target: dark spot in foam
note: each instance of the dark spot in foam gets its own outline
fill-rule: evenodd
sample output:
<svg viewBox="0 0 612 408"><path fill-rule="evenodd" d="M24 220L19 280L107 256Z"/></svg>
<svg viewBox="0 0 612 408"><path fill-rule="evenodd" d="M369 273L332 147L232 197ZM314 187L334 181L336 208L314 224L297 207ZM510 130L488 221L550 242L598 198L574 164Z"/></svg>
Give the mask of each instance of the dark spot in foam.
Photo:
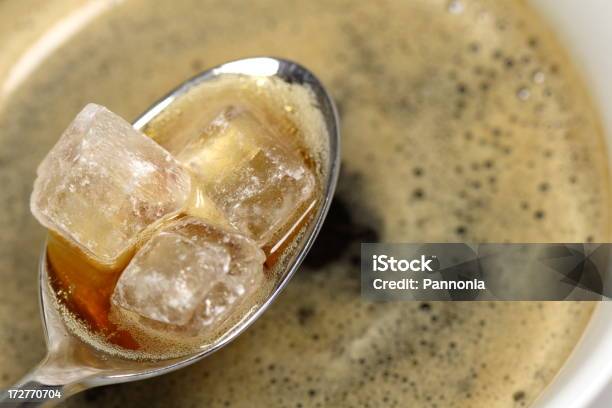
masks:
<svg viewBox="0 0 612 408"><path fill-rule="evenodd" d="M304 265L311 268L320 268L325 265L341 259L349 250L352 244L359 244L363 242L377 242L379 238L379 234L376 228L358 220L350 213L349 208L344 199L340 196L337 193L332 203L324 224L311 250L305 260ZM342 181L346 181L346 177Z"/></svg>
<svg viewBox="0 0 612 408"><path fill-rule="evenodd" d="M351 266L356 267L360 267L361 263L361 258L359 254L353 254L349 259Z"/></svg>
<svg viewBox="0 0 612 408"><path fill-rule="evenodd" d="M420 310L425 311L430 311L431 309L431 304L427 302L421 302L419 306Z"/></svg>
<svg viewBox="0 0 612 408"><path fill-rule="evenodd" d="M197 59L192 60L191 65L192 70L198 72L202 71L204 65L202 60L195 58Z"/></svg>
<svg viewBox="0 0 612 408"><path fill-rule="evenodd" d="M520 390L518 391L516 391L513 395L513 400L517 402L522 401L525 399L526 395L524 391Z"/></svg>
<svg viewBox="0 0 612 408"><path fill-rule="evenodd" d="M300 325L304 325L314 316L315 312L315 311L312 307L302 306L297 311L297 315L298 321Z"/></svg>
<svg viewBox="0 0 612 408"><path fill-rule="evenodd" d="M551 73L556 74L560 73L559 72L559 66L556 64L552 64L554 65L551 65L550 69Z"/></svg>

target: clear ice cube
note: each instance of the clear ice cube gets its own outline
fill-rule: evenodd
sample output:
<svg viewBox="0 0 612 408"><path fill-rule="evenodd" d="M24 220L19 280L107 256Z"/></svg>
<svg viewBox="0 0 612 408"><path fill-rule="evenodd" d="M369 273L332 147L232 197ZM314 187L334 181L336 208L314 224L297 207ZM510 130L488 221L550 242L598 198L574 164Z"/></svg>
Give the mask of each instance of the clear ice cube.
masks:
<svg viewBox="0 0 612 408"><path fill-rule="evenodd" d="M101 106L89 103L77 116L39 166L31 200L31 210L39 222L78 247L93 260L104 266L113 266L123 258L139 239L139 234L149 225L180 210L189 197L191 183L189 173L164 149L147 136L136 130L128 122Z"/></svg>
<svg viewBox="0 0 612 408"><path fill-rule="evenodd" d="M264 278L263 271L264 254L252 240L241 234L215 226L195 217L185 217L168 225L155 234L137 253L119 278L111 299L114 307L119 308L119 313L126 310L152 321L200 333L204 329L214 329L231 315L232 311L259 288Z"/></svg>
<svg viewBox="0 0 612 408"><path fill-rule="evenodd" d="M306 204L312 200L315 184L315 178L295 149L270 128L265 126L254 114L243 108L231 107L220 113L202 133L188 142L181 150L172 153L195 174L204 194L208 196L233 227L246 234L262 245L266 244L272 236L294 219L301 209L306 209Z"/></svg>

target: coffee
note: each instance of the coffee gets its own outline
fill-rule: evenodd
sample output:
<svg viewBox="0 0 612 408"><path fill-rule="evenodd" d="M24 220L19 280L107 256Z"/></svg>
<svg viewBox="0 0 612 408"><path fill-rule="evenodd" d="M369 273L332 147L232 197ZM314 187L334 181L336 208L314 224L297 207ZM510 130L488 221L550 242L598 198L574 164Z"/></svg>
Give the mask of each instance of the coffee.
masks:
<svg viewBox="0 0 612 408"><path fill-rule="evenodd" d="M90 100L100 102L131 118L170 88L200 70L228 60L253 55L277 55L299 61L317 73L338 102L342 119L343 169L336 199L324 229L305 265L266 314L238 340L199 364L157 379L88 392L69 401L68 406L103 406L128 402L152 405L241 406L480 406L509 407L529 405L552 379L580 337L594 306L589 303L367 303L359 298L359 242L378 241L596 242L609 240L608 171L599 119L568 57L540 20L523 2L473 1L407 1L365 2L334 1L237 3L182 0L151 7L149 2L136 0L118 5L74 36L21 86L0 114L4 157L11 158L5 175L17 188L3 200L6 252L1 258L3 279L17 283L2 287L11 315L2 322L12 332L0 339L7 385L42 355L34 288L36 247L24 255L20 248L43 239L20 200L28 194L35 166L79 107ZM23 146L24 135L33 143Z"/></svg>

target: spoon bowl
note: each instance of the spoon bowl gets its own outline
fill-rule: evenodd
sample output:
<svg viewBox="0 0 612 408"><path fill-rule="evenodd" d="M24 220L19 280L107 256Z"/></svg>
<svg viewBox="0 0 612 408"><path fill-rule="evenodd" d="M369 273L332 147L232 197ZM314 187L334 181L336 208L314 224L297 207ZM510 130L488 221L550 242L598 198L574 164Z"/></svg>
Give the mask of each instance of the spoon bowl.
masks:
<svg viewBox="0 0 612 408"><path fill-rule="evenodd" d="M266 310L286 285L297 270L311 247L322 225L332 200L339 171L339 156L340 142L338 114L332 99L318 79L308 70L295 62L271 57L257 57L232 61L203 72L182 84L153 105L133 123L134 128L141 129L179 98L202 83L226 74L236 74L260 77L277 77L289 83L305 85L311 89L324 119L329 139L327 144L328 162L323 164L322 198L312 221L297 246L287 267L268 297L257 309L218 341L200 352L182 357L155 361L138 361L121 358L101 351L84 342L69 330L59 312L55 294L49 284L46 251L46 244L43 249L39 266L39 298L47 348L47 354L40 364L10 389L33 390L51 390L53 398L25 399L11 399L8 391L0 396L0 403L15 406L31 406L36 403L49 406L79 391L96 386L139 380L165 374L196 362L225 346L239 335Z"/></svg>

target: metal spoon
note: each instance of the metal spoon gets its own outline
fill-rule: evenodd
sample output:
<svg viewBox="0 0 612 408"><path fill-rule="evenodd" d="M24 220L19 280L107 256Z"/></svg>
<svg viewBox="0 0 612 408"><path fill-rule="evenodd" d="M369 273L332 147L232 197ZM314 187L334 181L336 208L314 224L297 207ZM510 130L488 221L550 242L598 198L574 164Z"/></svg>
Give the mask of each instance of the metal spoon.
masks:
<svg viewBox="0 0 612 408"><path fill-rule="evenodd" d="M301 240L291 262L269 297L261 307L217 343L199 353L179 358L156 361L133 361L109 355L90 346L68 331L56 307L54 294L49 286L46 253L46 245L42 252L39 270L39 286L41 313L46 338L47 354L40 364L10 389L15 390L53 390L53 398L39 399L35 404L50 406L82 390L98 386L144 379L167 373L194 363L225 346L239 335L263 313L286 285L298 268L312 245L322 225L330 205L339 172L339 122L335 105L323 86L313 74L299 64L286 60L261 56L233 61L208 70L185 82L155 104L132 124L136 129L140 129L180 97L200 84L225 74L238 74L254 76L278 77L287 82L308 85L314 93L328 132L328 163L324 163L324 184L321 204L307 232ZM4 392L0 397L1 406L32 406L32 402L26 402L22 399L10 398L9 392Z"/></svg>

